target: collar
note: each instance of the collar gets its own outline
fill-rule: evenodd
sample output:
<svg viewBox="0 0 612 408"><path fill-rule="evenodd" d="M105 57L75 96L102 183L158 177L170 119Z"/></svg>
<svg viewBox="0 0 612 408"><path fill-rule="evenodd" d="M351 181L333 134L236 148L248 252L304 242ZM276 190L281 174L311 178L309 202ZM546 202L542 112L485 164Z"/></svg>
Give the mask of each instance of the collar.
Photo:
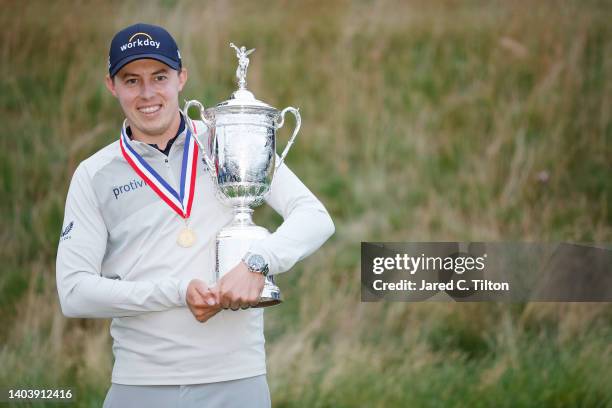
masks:
<svg viewBox="0 0 612 408"><path fill-rule="evenodd" d="M156 144L152 143L148 144L134 140L132 137L131 127L127 126L126 129L126 133L131 142L133 142L136 144L147 145L152 147L167 156L169 155L170 150L172 146L179 138L185 131L185 120L182 112L179 111L180 118L180 122L179 127L175 136L168 141L165 149L163 150ZM184 140L184 137L180 139ZM178 145L181 143L177 143L177 147Z"/></svg>

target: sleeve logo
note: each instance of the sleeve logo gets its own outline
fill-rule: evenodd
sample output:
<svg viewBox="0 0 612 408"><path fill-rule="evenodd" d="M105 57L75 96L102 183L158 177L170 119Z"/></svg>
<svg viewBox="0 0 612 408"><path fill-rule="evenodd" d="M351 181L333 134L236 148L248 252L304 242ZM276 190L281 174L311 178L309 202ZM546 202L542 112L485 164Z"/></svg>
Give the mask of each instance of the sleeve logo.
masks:
<svg viewBox="0 0 612 408"><path fill-rule="evenodd" d="M61 233L60 236L60 241L62 241L66 239L70 239L70 237L68 235L73 228L74 224L74 223L72 220Z"/></svg>

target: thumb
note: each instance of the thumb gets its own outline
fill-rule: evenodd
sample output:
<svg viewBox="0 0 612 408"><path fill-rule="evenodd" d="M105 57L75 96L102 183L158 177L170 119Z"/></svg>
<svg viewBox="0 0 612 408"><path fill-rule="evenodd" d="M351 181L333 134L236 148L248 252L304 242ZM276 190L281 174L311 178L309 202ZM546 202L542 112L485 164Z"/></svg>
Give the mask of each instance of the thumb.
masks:
<svg viewBox="0 0 612 408"><path fill-rule="evenodd" d="M195 287L196 291L200 294L203 299L209 306L213 306L217 303L216 300L215 295L211 292L210 288L206 287L202 284L203 285L198 285Z"/></svg>

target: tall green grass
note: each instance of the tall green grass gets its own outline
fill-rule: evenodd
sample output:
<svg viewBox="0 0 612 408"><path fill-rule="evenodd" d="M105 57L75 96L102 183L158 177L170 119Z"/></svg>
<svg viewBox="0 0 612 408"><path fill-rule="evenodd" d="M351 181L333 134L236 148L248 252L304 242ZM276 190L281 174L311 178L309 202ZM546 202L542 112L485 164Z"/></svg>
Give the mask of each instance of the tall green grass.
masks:
<svg viewBox="0 0 612 408"><path fill-rule="evenodd" d="M607 1L449 2L379 2L233 2L5 2L1 8L0 108L2 123L0 142L0 253L2 264L0 279L0 385L72 386L79 407L100 406L109 383L112 362L107 321L65 319L60 312L55 291L54 262L68 182L77 164L101 147L115 140L122 117L118 104L103 87L108 45L115 31L138 20L164 25L177 37L190 78L182 97L199 99L209 106L227 98L234 89L235 59L229 41L257 48L250 61L248 84L258 98L279 107L299 106L304 126L286 162L328 207L336 224L337 234L318 252L278 279L287 302L265 312L270 383L274 406L563 407L612 407L611 353L612 309L606 304L363 304L359 302L359 241L498 240L610 242L612 235L611 126L612 10ZM259 208L255 220L271 229L282 221L270 208Z"/></svg>

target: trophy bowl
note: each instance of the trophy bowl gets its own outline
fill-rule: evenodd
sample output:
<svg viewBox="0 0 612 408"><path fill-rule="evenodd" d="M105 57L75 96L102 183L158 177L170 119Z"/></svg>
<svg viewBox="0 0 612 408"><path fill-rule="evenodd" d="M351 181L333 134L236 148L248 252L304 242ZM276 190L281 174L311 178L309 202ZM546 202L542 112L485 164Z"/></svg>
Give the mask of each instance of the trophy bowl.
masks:
<svg viewBox="0 0 612 408"><path fill-rule="evenodd" d="M218 112L214 112L216 143L213 143L212 152L217 168L217 183L223 201L235 207L250 207L260 205L268 192L274 175L275 160L276 119L278 112L261 108L235 107Z"/></svg>

